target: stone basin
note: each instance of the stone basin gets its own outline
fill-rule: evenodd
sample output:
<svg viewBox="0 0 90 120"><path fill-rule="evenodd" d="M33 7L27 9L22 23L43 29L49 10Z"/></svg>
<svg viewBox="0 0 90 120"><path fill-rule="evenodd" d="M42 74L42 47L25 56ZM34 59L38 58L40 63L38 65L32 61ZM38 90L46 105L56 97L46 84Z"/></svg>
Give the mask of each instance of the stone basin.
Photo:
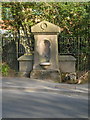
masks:
<svg viewBox="0 0 90 120"><path fill-rule="evenodd" d="M46 69L52 64L48 62L42 62L44 63L40 63L40 66L44 69Z"/></svg>

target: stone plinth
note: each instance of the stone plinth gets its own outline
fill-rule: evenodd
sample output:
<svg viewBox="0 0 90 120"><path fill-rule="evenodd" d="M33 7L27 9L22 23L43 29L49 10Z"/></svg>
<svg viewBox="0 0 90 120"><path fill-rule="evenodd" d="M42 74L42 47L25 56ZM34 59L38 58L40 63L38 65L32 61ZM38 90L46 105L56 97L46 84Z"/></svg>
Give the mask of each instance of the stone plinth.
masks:
<svg viewBox="0 0 90 120"><path fill-rule="evenodd" d="M45 81L51 80L55 82L61 82L61 76L60 71L56 70L33 70L31 73L30 78L36 79L47 80Z"/></svg>
<svg viewBox="0 0 90 120"><path fill-rule="evenodd" d="M63 72L66 73L64 72L73 73L76 71L75 66L76 62L76 58L71 55L59 55L59 67L62 73Z"/></svg>
<svg viewBox="0 0 90 120"><path fill-rule="evenodd" d="M70 80L71 83L76 83L76 68L75 70L76 62L76 58L71 55L59 55L59 69L61 70L62 76L62 81L66 81Z"/></svg>
<svg viewBox="0 0 90 120"><path fill-rule="evenodd" d="M19 71L21 75L21 76L28 77L29 77L29 75L33 68L33 55L24 55L18 58L19 64Z"/></svg>

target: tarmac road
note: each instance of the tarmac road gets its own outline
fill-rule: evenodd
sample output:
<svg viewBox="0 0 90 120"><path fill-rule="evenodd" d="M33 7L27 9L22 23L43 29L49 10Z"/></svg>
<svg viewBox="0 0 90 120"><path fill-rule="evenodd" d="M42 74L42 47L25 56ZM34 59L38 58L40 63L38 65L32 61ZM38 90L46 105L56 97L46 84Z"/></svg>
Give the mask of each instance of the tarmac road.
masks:
<svg viewBox="0 0 90 120"><path fill-rule="evenodd" d="M32 92L17 90L3 90L2 99L3 97L2 108L2 114L3 118L88 118L88 101L87 97L80 96L76 96L62 95L62 94L43 92L45 93L39 92Z"/></svg>
<svg viewBox="0 0 90 120"><path fill-rule="evenodd" d="M24 78L3 78L2 81L2 88L4 89L0 89L0 93L2 93L2 117L5 118L88 118L88 88L87 84L85 85L70 85L57 83L53 83L39 80L32 80Z"/></svg>

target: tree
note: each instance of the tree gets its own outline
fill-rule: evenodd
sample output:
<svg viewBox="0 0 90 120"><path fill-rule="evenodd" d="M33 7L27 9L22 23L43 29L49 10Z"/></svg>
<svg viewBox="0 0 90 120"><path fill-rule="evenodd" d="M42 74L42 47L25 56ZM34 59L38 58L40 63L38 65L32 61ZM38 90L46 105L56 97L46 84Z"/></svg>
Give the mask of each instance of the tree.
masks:
<svg viewBox="0 0 90 120"><path fill-rule="evenodd" d="M43 20L47 20L63 28L64 28L63 35L70 35L74 36L79 35L83 36L87 34L86 33L88 25L87 23L89 22L89 3L75 3L71 2L50 3L52 2L48 3L40 2L39 3L25 2L12 2L8 3L3 3L3 7L6 7L10 8L13 18L14 18L12 23L9 23L9 24L17 29L20 29L21 26L23 30L25 35L27 36L28 32L30 34L31 31L30 30L31 26ZM87 18L87 22L86 20Z"/></svg>
<svg viewBox="0 0 90 120"><path fill-rule="evenodd" d="M32 26L37 23L43 20L46 20L59 26L63 29L62 33L60 34L60 38L61 36L68 37L76 37L76 39L77 40L77 37L83 37L87 39L85 41L81 39L80 46L81 46L80 53L89 53L90 48L90 46L88 46L88 50L86 46L88 44L89 38L89 21L90 23L89 14L90 2L70 2L46 2L48 3L40 2L11 2L7 3L4 3L2 4L3 8L9 8L9 11L7 11L12 13L12 15L13 19L4 22L8 26L12 26L12 31L14 30L16 34L16 35L20 37L20 33L21 29L23 31L23 35L26 36L28 43L28 45L30 49L31 52L32 50L32 39L30 39L32 34L31 33L31 26ZM73 49L74 52L78 52L78 48L79 50L78 46L77 48ZM75 47L76 46L78 41L77 42L76 40ZM89 54L88 55L88 61L89 59ZM3 13L3 18L5 17Z"/></svg>

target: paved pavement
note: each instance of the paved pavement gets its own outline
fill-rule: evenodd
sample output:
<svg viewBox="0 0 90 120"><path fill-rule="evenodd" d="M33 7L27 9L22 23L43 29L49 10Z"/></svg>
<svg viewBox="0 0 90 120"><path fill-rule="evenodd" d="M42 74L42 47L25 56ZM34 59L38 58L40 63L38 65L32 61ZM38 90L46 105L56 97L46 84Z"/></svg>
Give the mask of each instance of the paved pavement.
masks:
<svg viewBox="0 0 90 120"><path fill-rule="evenodd" d="M23 90L27 90L28 92L30 91L34 91L49 92L67 94L71 94L84 95L88 95L88 84L78 84L80 85L76 84L68 84L58 83L54 83L50 81L45 80L47 81L45 81L36 79L31 80L33 79L27 78L17 78L7 77L9 78L4 77L2 79L1 77L2 83L2 85L0 84L1 85L3 89L9 89L13 90L14 89Z"/></svg>

